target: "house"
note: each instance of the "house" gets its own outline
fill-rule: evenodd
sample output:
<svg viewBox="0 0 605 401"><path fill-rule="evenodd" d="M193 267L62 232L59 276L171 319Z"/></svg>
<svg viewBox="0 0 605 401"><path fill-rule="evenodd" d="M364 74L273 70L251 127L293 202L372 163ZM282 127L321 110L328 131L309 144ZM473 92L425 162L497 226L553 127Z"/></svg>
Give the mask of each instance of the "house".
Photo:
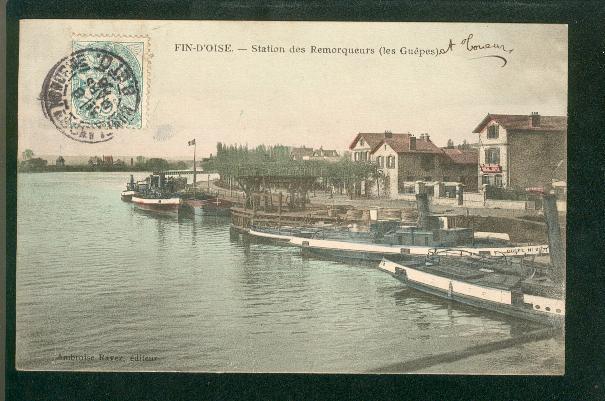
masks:
<svg viewBox="0 0 605 401"><path fill-rule="evenodd" d="M465 149L457 148L443 148L442 150L450 160L451 165L448 169L457 175L443 176L443 182L457 182L462 183L467 191L475 191L478 189L477 180L477 169L479 157L479 150L472 148Z"/></svg>
<svg viewBox="0 0 605 401"><path fill-rule="evenodd" d="M422 134L418 137L409 133L394 133L387 131L383 133L359 133L350 144L349 148L352 152L352 161L363 162L375 162L385 175L384 190L390 197L394 198L405 191L405 184L418 181L433 182L442 182L446 181L461 182L471 187L467 190L476 190L476 179L477 159L473 159L474 152L458 149L454 152L446 152L431 141L429 134Z"/></svg>
<svg viewBox="0 0 605 401"><path fill-rule="evenodd" d="M321 147L315 150L312 148L308 148L304 146L303 147L293 148L290 153L291 158L294 160L316 160L337 161L339 158L339 153L335 150L326 150Z"/></svg>
<svg viewBox="0 0 605 401"><path fill-rule="evenodd" d="M308 160L312 157L314 152L312 148L308 148L303 146L303 147L292 148L291 152L290 153L290 157L294 160Z"/></svg>
<svg viewBox="0 0 605 401"><path fill-rule="evenodd" d="M566 181L566 150L567 116L541 116L537 111L528 115L487 114L473 131L479 136L480 152L479 150L478 184L482 185L524 190L528 188L541 188L550 187L553 181Z"/></svg>
<svg viewBox="0 0 605 401"><path fill-rule="evenodd" d="M320 147L319 149L313 151L313 155L312 158L316 160L321 160L336 161L339 159L339 155L337 151L335 150L327 150L322 148L324 147Z"/></svg>

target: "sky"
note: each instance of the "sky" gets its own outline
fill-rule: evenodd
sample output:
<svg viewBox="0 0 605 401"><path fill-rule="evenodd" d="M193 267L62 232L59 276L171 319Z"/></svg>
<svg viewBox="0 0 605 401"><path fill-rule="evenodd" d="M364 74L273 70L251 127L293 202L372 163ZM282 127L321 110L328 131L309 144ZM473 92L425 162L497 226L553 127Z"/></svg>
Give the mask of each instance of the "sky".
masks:
<svg viewBox="0 0 605 401"><path fill-rule="evenodd" d="M358 132L394 132L427 133L438 146L446 146L447 140L477 142L472 132L487 113L567 115L567 25L529 24L283 22L203 21L133 21L23 20L20 29L19 99L19 150L32 149L36 154L91 155L143 155L148 157L191 158L192 150L186 142L196 138L198 158L216 152L216 143L304 145L344 151ZM143 41L148 45L143 104L145 128L120 131L111 141L96 144L80 143L61 134L44 115L39 100L43 81L52 66L71 52L73 40ZM232 52L176 51L176 44L230 44ZM311 53L311 46L318 48L347 48L374 49L374 54ZM283 46L286 53L252 52L253 47ZM401 54L404 47L406 51L417 49L445 52L440 55ZM291 46L305 48L305 53L289 53ZM380 48L393 50L388 55Z"/></svg>

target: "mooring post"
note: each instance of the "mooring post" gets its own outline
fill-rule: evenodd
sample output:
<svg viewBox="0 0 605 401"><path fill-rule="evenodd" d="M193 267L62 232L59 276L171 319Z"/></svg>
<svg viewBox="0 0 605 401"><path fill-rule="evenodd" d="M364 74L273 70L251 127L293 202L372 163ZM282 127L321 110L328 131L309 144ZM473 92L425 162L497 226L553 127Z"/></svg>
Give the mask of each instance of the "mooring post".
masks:
<svg viewBox="0 0 605 401"><path fill-rule="evenodd" d="M428 199L428 195L425 193L420 193L416 195L418 214L418 224L417 222L418 227L425 230L429 228L429 212L430 214Z"/></svg>
<svg viewBox="0 0 605 401"><path fill-rule="evenodd" d="M464 185L459 183L457 186L456 194L457 198L457 204L459 205L463 205L464 201Z"/></svg>
<svg viewBox="0 0 605 401"><path fill-rule="evenodd" d="M563 282L565 275L565 255L562 240L555 194L544 194L543 201L543 205L544 215L548 231L549 249L550 258L552 266L552 271L551 278L556 282Z"/></svg>
<svg viewBox="0 0 605 401"><path fill-rule="evenodd" d="M281 223L282 205L282 201L283 195L281 191L279 192L278 205L278 227L281 227Z"/></svg>

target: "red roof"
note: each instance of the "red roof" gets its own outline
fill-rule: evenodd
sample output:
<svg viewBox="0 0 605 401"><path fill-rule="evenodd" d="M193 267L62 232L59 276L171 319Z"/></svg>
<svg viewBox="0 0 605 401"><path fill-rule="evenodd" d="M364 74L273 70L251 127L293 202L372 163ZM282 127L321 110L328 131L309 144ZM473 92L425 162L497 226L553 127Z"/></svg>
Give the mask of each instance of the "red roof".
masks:
<svg viewBox="0 0 605 401"><path fill-rule="evenodd" d="M475 149L467 149L463 150L455 148L442 148L443 152L456 164L467 164L478 165L478 151Z"/></svg>
<svg viewBox="0 0 605 401"><path fill-rule="evenodd" d="M372 150L385 138L385 132L381 133L359 133L352 142L348 148L352 150L356 145L359 140L363 138L364 140ZM393 136L408 135L406 134L390 134Z"/></svg>
<svg viewBox="0 0 605 401"><path fill-rule="evenodd" d="M543 131L563 131L567 130L567 116L544 116L540 115L540 125L532 128L530 115L517 115L495 114L488 114L473 131L473 133L480 133L490 121L495 121L507 130L520 130Z"/></svg>
<svg viewBox="0 0 605 401"><path fill-rule="evenodd" d="M376 147L372 149L372 153L385 143L389 145L396 153L411 153L415 152L420 153L429 153L440 154L442 153L441 149L434 144L430 139L426 139L416 138L416 145L415 149L410 149L410 142L411 134L400 134L396 136L394 133L392 138L384 138Z"/></svg>
<svg viewBox="0 0 605 401"><path fill-rule="evenodd" d="M352 150L356 145L358 141L362 138L366 141L370 148L370 153L374 153L380 146L386 143L397 153L419 152L420 153L433 153L440 154L442 153L441 149L428 139L416 138L416 148L410 150L410 139L412 135L408 133L359 133L349 147Z"/></svg>

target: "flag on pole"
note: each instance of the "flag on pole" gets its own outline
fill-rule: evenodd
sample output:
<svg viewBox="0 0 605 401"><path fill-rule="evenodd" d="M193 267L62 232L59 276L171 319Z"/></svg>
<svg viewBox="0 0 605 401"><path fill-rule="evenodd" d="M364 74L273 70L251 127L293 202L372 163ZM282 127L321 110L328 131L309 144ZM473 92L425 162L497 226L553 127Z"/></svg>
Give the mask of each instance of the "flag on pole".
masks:
<svg viewBox="0 0 605 401"><path fill-rule="evenodd" d="M196 144L196 142L194 138L193 140L189 141L188 142L188 146L191 146Z"/></svg>

